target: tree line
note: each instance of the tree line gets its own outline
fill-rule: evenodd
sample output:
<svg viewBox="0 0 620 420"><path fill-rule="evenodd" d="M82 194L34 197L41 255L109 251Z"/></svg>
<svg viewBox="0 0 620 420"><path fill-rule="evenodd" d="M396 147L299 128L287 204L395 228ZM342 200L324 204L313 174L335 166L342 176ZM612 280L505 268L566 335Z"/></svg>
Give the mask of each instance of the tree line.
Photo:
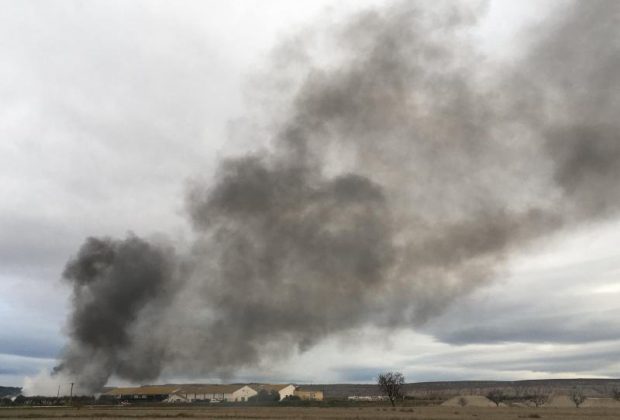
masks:
<svg viewBox="0 0 620 420"><path fill-rule="evenodd" d="M503 403L511 401L528 401L537 407L539 407L549 402L551 395L550 391L542 387L540 388L527 389L522 392L517 392L513 395L508 393L501 389L494 389L488 392L485 396L498 407ZM405 383L405 379L403 374L399 372L386 372L378 375L377 380L377 384L381 393L386 396L392 405L395 406L397 400L405 398L404 389ZM579 387L575 387L569 392L568 397L577 409L588 399L583 389ZM617 401L620 401L620 387L614 387L609 393L610 397ZM459 404L463 406L467 405L467 400L463 397L459 399Z"/></svg>

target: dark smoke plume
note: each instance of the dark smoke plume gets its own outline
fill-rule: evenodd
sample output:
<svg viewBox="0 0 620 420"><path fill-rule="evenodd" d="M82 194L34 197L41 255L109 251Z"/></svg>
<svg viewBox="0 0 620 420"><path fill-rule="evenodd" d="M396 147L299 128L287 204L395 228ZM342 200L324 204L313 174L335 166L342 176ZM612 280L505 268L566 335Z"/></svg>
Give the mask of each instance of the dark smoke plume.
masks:
<svg viewBox="0 0 620 420"><path fill-rule="evenodd" d="M137 325L138 318L150 310L158 311L158 307L169 303L167 296L174 286L174 262L172 250L148 243L134 236L130 236L124 240L88 238L76 257L67 264L62 277L73 284L73 312L71 317L69 334L72 340L66 351L65 360L55 371L79 372L80 385L86 389L97 390L104 386L108 376L101 372L113 371L124 377L138 377L146 379L156 379L160 373L160 364L156 361L163 356L163 349L152 345L148 337L151 333L149 329L131 328Z"/></svg>
<svg viewBox="0 0 620 420"><path fill-rule="evenodd" d="M495 278L510 254L564 227L615 215L620 204L620 94L620 2L597 0L568 4L534 33L529 51L513 66L495 67L480 56L468 33L483 9L446 3L409 2L357 15L327 35L334 59L327 64L305 57L305 76L290 99L273 92L276 114L270 116L271 143L267 151L222 161L213 183L191 186L186 206L197 237L189 253L177 256L169 249L132 236L124 240L90 238L67 267L64 276L74 286L74 309L69 322L70 342L59 370L77 377L83 387L96 390L113 375L136 382L154 379L164 371L227 375L240 367L258 364L276 349L285 353L306 349L329 335L371 324L384 327L418 325L473 289ZM279 64L296 61L306 46L299 41L279 56Z"/></svg>

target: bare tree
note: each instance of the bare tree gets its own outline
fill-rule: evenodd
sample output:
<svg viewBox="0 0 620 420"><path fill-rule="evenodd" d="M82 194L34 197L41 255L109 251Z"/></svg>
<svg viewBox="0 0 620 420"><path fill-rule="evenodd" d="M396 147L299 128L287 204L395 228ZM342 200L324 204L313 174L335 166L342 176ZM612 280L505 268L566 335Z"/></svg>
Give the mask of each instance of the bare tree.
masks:
<svg viewBox="0 0 620 420"><path fill-rule="evenodd" d="M582 390L578 388L577 388L572 391L573 392L569 395L570 399L578 409L580 406L586 399L587 398Z"/></svg>
<svg viewBox="0 0 620 420"><path fill-rule="evenodd" d="M611 392L611 395L613 399L620 401L620 388L616 387L614 387Z"/></svg>
<svg viewBox="0 0 620 420"><path fill-rule="evenodd" d="M378 375L378 385L381 391L387 396L391 403L394 408L395 405L395 400L403 396L402 392L402 388L405 382L405 379L402 373L398 372L388 372Z"/></svg>
<svg viewBox="0 0 620 420"><path fill-rule="evenodd" d="M491 391L487 393L486 397L490 400L495 403L498 408L500 404L500 403L504 401L506 398L506 396L502 390L497 389Z"/></svg>
<svg viewBox="0 0 620 420"><path fill-rule="evenodd" d="M520 386L516 386L512 388L514 395L515 399L522 399L528 395L527 389L524 387Z"/></svg>
<svg viewBox="0 0 620 420"><path fill-rule="evenodd" d="M539 389L535 389L528 397L529 400L533 403L534 403L536 407L539 407L548 402L549 398L549 395L544 389L540 388Z"/></svg>

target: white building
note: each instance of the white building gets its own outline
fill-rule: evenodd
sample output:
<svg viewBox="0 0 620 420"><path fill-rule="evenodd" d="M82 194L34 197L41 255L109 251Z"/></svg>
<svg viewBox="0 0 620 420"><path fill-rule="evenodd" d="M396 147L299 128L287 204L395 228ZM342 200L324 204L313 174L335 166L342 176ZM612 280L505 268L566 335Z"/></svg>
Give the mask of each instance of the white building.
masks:
<svg viewBox="0 0 620 420"><path fill-rule="evenodd" d="M171 395L167 400L169 402L182 402L205 401L218 401L241 402L246 401L258 392L246 385L190 385L188 386L182 386Z"/></svg>
<svg viewBox="0 0 620 420"><path fill-rule="evenodd" d="M273 392L277 392L280 397L280 401L290 396L294 395L295 390L295 386L291 384L252 384L251 387L257 392L264 390L270 393Z"/></svg>

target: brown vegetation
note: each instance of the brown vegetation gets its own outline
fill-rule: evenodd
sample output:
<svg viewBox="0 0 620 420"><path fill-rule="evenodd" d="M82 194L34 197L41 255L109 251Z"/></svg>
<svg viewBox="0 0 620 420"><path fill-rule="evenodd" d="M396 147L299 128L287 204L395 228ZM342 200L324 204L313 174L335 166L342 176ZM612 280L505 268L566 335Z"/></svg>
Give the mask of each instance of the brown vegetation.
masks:
<svg viewBox="0 0 620 420"><path fill-rule="evenodd" d="M358 404L350 407L270 407L232 406L158 407L104 407L88 406L77 409L68 407L48 408L10 408L0 409L0 419L39 418L59 418L82 419L104 418L147 419L176 418L237 419L331 419L335 420L360 419L408 419L453 420L479 418L487 420L499 420L537 418L552 420L610 420L619 418L620 410L610 408L556 408L458 407L417 407L405 406L394 408L386 404Z"/></svg>

